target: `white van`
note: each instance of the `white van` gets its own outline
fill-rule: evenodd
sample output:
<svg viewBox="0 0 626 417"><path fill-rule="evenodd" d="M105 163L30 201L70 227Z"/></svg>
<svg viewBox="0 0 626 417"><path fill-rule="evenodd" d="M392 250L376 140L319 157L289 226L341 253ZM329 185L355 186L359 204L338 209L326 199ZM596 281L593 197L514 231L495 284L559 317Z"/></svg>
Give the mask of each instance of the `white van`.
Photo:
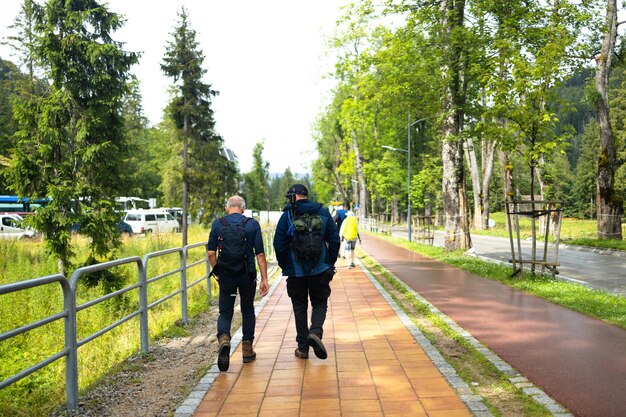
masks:
<svg viewBox="0 0 626 417"><path fill-rule="evenodd" d="M150 209L146 210L140 209L135 210L128 210L124 218L124 222L128 223L133 229L133 233L168 233L177 232L179 228L178 223L171 214L163 210L157 209Z"/></svg>
<svg viewBox="0 0 626 417"><path fill-rule="evenodd" d="M29 228L24 228L22 224L23 219L20 215L13 213L5 213L0 215L0 239L14 239L31 238L35 235L34 231Z"/></svg>
<svg viewBox="0 0 626 417"><path fill-rule="evenodd" d="M163 233L177 232L179 229L179 222L173 218L172 215L163 210L157 209L138 209L136 210L128 210L124 218L124 222L128 223L132 228L134 234Z"/></svg>

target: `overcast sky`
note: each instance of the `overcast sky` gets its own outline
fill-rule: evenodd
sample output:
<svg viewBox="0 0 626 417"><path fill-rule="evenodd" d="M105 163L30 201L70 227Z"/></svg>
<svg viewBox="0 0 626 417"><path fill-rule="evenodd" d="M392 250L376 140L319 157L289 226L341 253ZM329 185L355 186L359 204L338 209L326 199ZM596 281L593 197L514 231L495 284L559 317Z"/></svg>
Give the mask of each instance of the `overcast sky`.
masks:
<svg viewBox="0 0 626 417"><path fill-rule="evenodd" d="M316 116L327 102L332 83L322 77L332 69L332 58L325 56L325 39L334 32L334 23L339 16L341 0L296 1L292 0L241 0L237 1L195 0L108 0L111 11L125 15L127 20L125 26L114 35L114 40L126 42L126 50L142 52L140 62L133 71L140 80L145 114L153 125L158 123L168 99L167 90L172 81L162 75L160 68L166 45L177 19L177 13L183 4L187 7L192 27L198 34L198 39L205 55L206 82L219 92L213 103L218 132L224 137L226 145L236 153L242 172L251 169L253 146L260 141L265 141L264 159L270 163L270 173L282 173L289 166L293 172L306 172L316 152L310 132ZM9 33L7 28L19 11L21 0L2 0L2 12L0 16L0 37L4 38ZM0 45L0 57L11 59L6 47Z"/></svg>

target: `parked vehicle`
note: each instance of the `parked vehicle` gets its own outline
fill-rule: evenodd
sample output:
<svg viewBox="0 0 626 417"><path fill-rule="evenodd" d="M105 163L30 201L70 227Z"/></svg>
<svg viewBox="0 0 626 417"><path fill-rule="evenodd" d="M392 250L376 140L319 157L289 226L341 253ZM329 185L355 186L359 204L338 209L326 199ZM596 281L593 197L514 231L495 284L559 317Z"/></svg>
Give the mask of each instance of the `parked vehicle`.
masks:
<svg viewBox="0 0 626 417"><path fill-rule="evenodd" d="M132 227L127 223L126 223L120 219L117 225L118 232L123 236L132 237L133 233ZM77 223L71 226L71 232L76 233L80 233L80 224Z"/></svg>
<svg viewBox="0 0 626 417"><path fill-rule="evenodd" d="M5 213L0 215L0 238L9 239L16 239L31 238L35 236L35 232L30 228L24 227L22 224L23 219L20 215L13 213Z"/></svg>
<svg viewBox="0 0 626 417"><path fill-rule="evenodd" d="M178 231L182 230L183 211L182 208L175 207L173 208L161 208L161 210L165 211L171 215L175 220L177 220L179 227Z"/></svg>
<svg viewBox="0 0 626 417"><path fill-rule="evenodd" d="M117 226L120 233L123 236L131 237L133 234L133 230L131 226L127 223L123 221L120 221Z"/></svg>
<svg viewBox="0 0 626 417"><path fill-rule="evenodd" d="M136 210L129 210L127 211L123 221L129 224L132 228L133 233L138 234L178 232L179 228L179 223L171 214L161 209L150 209L148 210L138 209Z"/></svg>

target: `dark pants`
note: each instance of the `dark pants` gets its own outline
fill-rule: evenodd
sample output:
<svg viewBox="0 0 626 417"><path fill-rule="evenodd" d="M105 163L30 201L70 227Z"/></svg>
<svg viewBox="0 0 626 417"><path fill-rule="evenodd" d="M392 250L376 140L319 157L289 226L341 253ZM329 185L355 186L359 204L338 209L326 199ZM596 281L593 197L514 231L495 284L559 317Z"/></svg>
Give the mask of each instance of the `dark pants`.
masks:
<svg viewBox="0 0 626 417"><path fill-rule="evenodd" d="M219 315L217 323L217 336L224 334L231 336L231 324L233 316L236 297L237 292L239 292L242 317L242 331L243 335L242 340L247 341L254 341L255 321L254 300L256 289L256 278L248 275L244 275L236 278L230 277L220 278L219 283Z"/></svg>
<svg viewBox="0 0 626 417"><path fill-rule="evenodd" d="M312 276L300 277L288 277L287 282L287 291L292 303L297 334L296 339L298 346L301 351L309 351L307 340L309 333L313 333L322 338L323 334L323 326L325 321L327 310L327 300L331 293L329 282L333 275L330 270L321 274ZM310 328L308 325L308 307L309 297L312 306L311 323Z"/></svg>

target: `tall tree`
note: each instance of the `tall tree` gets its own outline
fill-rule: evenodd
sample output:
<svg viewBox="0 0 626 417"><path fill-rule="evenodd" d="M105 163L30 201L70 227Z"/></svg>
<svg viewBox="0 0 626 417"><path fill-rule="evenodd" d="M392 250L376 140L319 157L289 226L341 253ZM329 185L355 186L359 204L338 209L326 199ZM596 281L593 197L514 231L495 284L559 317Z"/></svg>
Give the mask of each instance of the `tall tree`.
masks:
<svg viewBox="0 0 626 417"><path fill-rule="evenodd" d="M58 257L59 272L64 273L72 255L70 228L78 223L82 234L91 238L91 251L94 256L106 256L119 240L116 224L119 220L113 200L123 188L122 169L124 156L127 151L121 114L122 100L128 89L127 84L130 68L137 60L136 54L123 51L121 45L112 39L113 32L122 26L122 18L94 0L75 0L70 2L51 0L44 6L31 5L36 9L34 31L37 35L28 47L35 61L40 63L51 84L45 96L24 92L15 100L14 114L20 126L14 135L15 145L6 175L10 188L20 196L35 198L50 197L50 204L26 219L37 229L44 233L47 248Z"/></svg>
<svg viewBox="0 0 626 417"><path fill-rule="evenodd" d="M269 195L269 163L263 159L263 154L264 146L262 141L255 144L253 151L253 165L251 171L244 175L244 186L243 188L248 208L258 210L267 210L270 204Z"/></svg>
<svg viewBox="0 0 626 417"><path fill-rule="evenodd" d="M42 17L36 15L42 11L33 0L24 0L21 6L18 14L15 18L13 24L8 27L16 33L7 37L6 43L10 45L12 49L16 51L20 61L20 65L25 67L31 83L35 82L36 59L33 54L33 50L36 46L36 36L35 29L36 19Z"/></svg>
<svg viewBox="0 0 626 417"><path fill-rule="evenodd" d="M464 79L463 56L467 53L463 49L462 37L464 25L465 0L441 0L440 5L440 30L442 55L441 72L444 77L444 88L441 105L443 116L441 127L441 133L443 140L442 154L443 172L442 188L444 201L445 229L444 247L448 251L459 249L465 249L469 247L469 223L466 216L467 212L467 200L464 190L465 174L462 153L463 149L460 134L463 128L464 116Z"/></svg>
<svg viewBox="0 0 626 417"><path fill-rule="evenodd" d="M202 67L205 57L196 39L196 31L190 27L189 18L186 10L183 6L178 14L179 20L172 33L172 40L167 43L166 51L161 68L163 72L174 80L175 90L174 97L170 103L168 110L177 127L182 130L182 207L183 211L182 228L182 240L183 246L187 245L189 204L189 190L191 173L189 171L190 140L199 141L203 140L207 141L214 136L212 114L210 107L212 97L218 93L202 80L206 70Z"/></svg>
<svg viewBox="0 0 626 417"><path fill-rule="evenodd" d="M624 194L614 189L615 175L617 169L615 137L611 125L608 89L609 76L617 37L617 0L607 0L605 19L603 27L604 36L600 52L595 56L596 66L596 97L595 102L598 114L600 133L600 153L598 157L598 176L596 196L597 214L597 231L599 239L622 239L622 233L621 220L623 212Z"/></svg>
<svg viewBox="0 0 626 417"><path fill-rule="evenodd" d="M23 80L27 77L19 71L16 65L9 61L0 58L0 158L7 156L12 145L12 136L16 127L13 118L13 107L11 101L15 94L19 80ZM3 181L0 185L0 193L7 194L6 186Z"/></svg>

